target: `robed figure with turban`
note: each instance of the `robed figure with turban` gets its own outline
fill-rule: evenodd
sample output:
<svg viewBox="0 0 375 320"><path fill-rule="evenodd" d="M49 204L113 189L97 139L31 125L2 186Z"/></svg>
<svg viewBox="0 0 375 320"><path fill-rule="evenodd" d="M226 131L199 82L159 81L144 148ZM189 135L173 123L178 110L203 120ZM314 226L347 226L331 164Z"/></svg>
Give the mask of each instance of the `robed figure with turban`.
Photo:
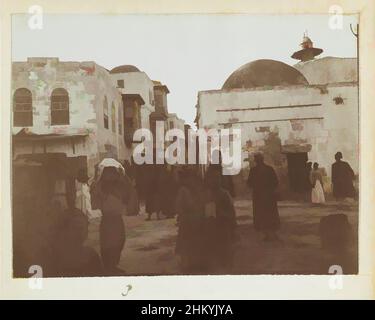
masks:
<svg viewBox="0 0 375 320"><path fill-rule="evenodd" d="M277 199L276 190L278 186L278 180L274 169L270 166L264 163L263 156L262 154L256 154L254 158L256 166L250 169L250 171L247 183L252 190L253 198L252 197L254 226L256 230L263 232L265 236L265 241L277 240L276 232L280 226L279 212L277 206Z"/></svg>

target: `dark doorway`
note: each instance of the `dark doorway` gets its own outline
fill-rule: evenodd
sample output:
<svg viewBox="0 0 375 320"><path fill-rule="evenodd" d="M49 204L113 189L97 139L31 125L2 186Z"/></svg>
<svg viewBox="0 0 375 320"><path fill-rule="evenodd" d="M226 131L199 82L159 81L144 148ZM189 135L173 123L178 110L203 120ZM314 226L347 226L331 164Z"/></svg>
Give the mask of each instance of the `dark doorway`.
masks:
<svg viewBox="0 0 375 320"><path fill-rule="evenodd" d="M308 159L308 156L306 152L299 153L287 153L288 171L289 185L291 190L295 192L304 192L306 184L307 175L306 174L306 163Z"/></svg>
<svg viewBox="0 0 375 320"><path fill-rule="evenodd" d="M67 157L65 153L36 153L34 154L27 154L19 155L13 162L13 178L12 182L13 188L13 200L17 199L19 195L25 193L25 190L31 190L46 202L54 196L63 197L65 205L74 206L75 194L75 179L78 173L79 169L87 169L87 156ZM55 186L58 180L63 187L63 193L55 190Z"/></svg>

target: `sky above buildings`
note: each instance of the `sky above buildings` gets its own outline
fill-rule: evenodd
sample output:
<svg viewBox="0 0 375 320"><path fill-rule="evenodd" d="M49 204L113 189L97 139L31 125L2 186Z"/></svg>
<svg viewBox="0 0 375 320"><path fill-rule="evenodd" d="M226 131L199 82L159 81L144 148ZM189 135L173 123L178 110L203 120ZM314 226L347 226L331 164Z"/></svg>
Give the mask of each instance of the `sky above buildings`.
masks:
<svg viewBox="0 0 375 320"><path fill-rule="evenodd" d="M29 57L57 57L62 61L93 61L108 69L125 64L132 64L148 74L152 80L158 80L167 85L170 91L168 98L169 112L176 113L189 124L193 124L198 91L204 90L219 89L231 73L244 64L257 59L275 59L292 65L298 62L290 57L294 51L300 50L299 45L306 30L315 47L321 48L325 51L319 56L356 57L356 39L350 30L350 24L356 24L356 16L344 16L343 29L330 29L328 15L267 15L212 15L43 15L43 28L31 30L28 26L29 15L14 15L12 22L12 61L24 61Z"/></svg>

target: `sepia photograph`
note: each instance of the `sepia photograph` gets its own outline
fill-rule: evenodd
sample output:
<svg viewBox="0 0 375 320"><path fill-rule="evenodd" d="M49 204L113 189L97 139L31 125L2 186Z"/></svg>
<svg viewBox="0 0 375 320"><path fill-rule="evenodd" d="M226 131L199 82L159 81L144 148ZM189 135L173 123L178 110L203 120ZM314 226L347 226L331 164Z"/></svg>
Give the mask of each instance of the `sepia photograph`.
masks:
<svg viewBox="0 0 375 320"><path fill-rule="evenodd" d="M312 16L186 15L182 17L170 15L132 15L110 16L54 15L43 16L43 29L35 32L28 15L13 15L12 20L12 196L14 277L27 277L30 265L41 265L45 277L206 274L327 274L331 265L340 265L344 274L356 274L358 269L358 193L359 155L358 151L359 99L357 40L358 24L356 16L345 16L340 30L329 29L328 16ZM225 173L222 167L234 165L234 156L240 160L240 170ZM230 144L225 145L224 129ZM118 36L106 37L110 32L115 32ZM193 145L195 156L189 158Z"/></svg>
<svg viewBox="0 0 375 320"><path fill-rule="evenodd" d="M106 282L107 289L116 280L118 294L123 298L157 282L159 286L186 281L207 283L206 296L211 282L216 281L217 288L227 280L233 288L245 278L260 285L282 279L285 286L301 280L314 285L313 279L320 279L332 295L343 288L342 279L371 283L362 276L371 272L363 261L373 255L371 216L368 204L372 197L370 182L373 172L367 169L372 156L369 124L369 84L372 79L365 66L370 60L364 44L371 24L363 24L362 14L339 4L327 4L325 12L290 12L218 10L122 10L120 5L111 12L103 10L62 10L36 3L14 10L7 18L10 33L4 33L3 43L9 40L7 82L3 88L9 103L2 112L2 208L5 248L8 281L38 286L38 280L82 283L93 286ZM144 312L152 315L151 303Z"/></svg>

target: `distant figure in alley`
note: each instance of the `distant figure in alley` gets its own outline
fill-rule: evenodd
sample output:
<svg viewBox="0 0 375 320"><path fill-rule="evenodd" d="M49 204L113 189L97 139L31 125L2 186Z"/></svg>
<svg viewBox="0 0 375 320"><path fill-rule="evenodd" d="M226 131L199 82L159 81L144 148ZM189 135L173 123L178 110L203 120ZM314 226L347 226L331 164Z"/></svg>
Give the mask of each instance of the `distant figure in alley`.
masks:
<svg viewBox="0 0 375 320"><path fill-rule="evenodd" d="M203 184L199 177L193 174L191 170L184 168L179 174L179 182L180 186L177 194L176 201L177 218L178 232L175 251L181 258L182 273L198 273L206 269L206 259L208 252L206 234L207 236L204 212L204 205L205 197Z"/></svg>
<svg viewBox="0 0 375 320"><path fill-rule="evenodd" d="M257 153L254 158L256 166L250 169L250 171L247 183L249 187L253 189L253 210L254 226L256 230L263 232L265 236L264 241L273 241L278 239L276 233L280 226L279 211L278 213L277 202L276 189L278 186L278 180L274 169L270 166L264 163L263 154Z"/></svg>
<svg viewBox="0 0 375 320"><path fill-rule="evenodd" d="M209 223L213 224L211 239L206 242L211 243L211 247L208 248L213 255L214 268L229 273L232 269L233 265L234 253L235 235L237 223L236 220L236 213L233 202L233 199L229 191L223 186L222 174L219 170L214 170L209 178L206 182L207 194L205 204L205 215L209 216L210 207L214 209L214 219L210 219ZM206 235L210 235L209 230Z"/></svg>

